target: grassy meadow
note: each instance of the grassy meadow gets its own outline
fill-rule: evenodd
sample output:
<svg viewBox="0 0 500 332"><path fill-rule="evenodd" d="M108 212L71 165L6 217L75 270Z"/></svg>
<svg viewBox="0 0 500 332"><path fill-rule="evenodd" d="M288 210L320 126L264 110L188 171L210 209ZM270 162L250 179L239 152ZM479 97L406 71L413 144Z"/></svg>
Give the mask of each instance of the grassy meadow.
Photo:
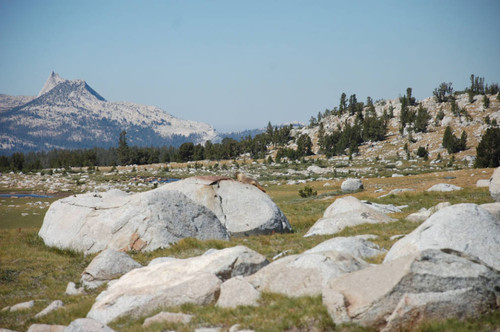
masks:
<svg viewBox="0 0 500 332"><path fill-rule="evenodd" d="M67 250L47 248L37 234L47 208L57 198L0 198L0 308L35 299L35 306L31 309L14 312L0 311L0 327L25 332L31 324L38 323L67 325L76 318L85 317L96 297L105 286L84 295L72 296L64 295L68 281L78 282L82 272L95 255L87 256ZM364 234L376 234L378 238L372 241L388 250L396 240L391 240L391 236L409 233L420 224L403 220L408 214L447 201L453 204L468 202L480 204L492 202L487 188L476 188L475 184L478 179L489 179L493 169L464 169L455 171L419 174L405 177L383 178L372 177L363 179L365 189L352 195L358 198L386 204L408 205L402 213L392 214L399 221L377 225L362 225L346 229L334 236L348 236ZM146 316L138 320L122 319L109 325L117 331L161 331L166 330L191 331L199 327L220 327L227 330L236 323L245 328L261 331L366 331L358 326L334 326L319 297L288 298L279 294L263 293L259 307L239 307L235 309L221 309L212 304L204 307L192 305L158 309L191 314L195 317L189 324L157 324L143 330L142 324ZM319 194L306 198L301 198L298 193L306 184L282 185L263 182L269 194L288 218L294 230L292 234L279 234L234 238L229 241L201 241L193 239L184 239L172 247L147 253L130 253L132 257L142 264L147 264L152 258L167 256L182 258L200 255L208 249L244 245L261 253L270 260L279 253L295 254L300 253L333 236L302 237L335 199L342 197L340 187L342 180L324 180L306 183ZM430 322L420 328L421 331L500 331L500 312L468 321L451 320L442 322ZM462 191L445 193L431 193L424 190L437 183L448 183L464 187ZM64 307L40 319L32 317L56 299L64 301ZM416 191L381 198L377 197L396 188L412 188ZM384 256L373 258L369 263L380 263Z"/></svg>

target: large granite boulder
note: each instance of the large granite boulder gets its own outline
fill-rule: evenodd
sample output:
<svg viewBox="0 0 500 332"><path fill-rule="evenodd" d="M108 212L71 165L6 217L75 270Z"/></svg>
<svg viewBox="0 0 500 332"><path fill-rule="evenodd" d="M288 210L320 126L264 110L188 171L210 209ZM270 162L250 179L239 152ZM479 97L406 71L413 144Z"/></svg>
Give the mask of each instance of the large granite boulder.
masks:
<svg viewBox="0 0 500 332"><path fill-rule="evenodd" d="M494 269L477 259L452 250L444 250L428 249L413 255L405 256L381 265L377 265L330 280L323 289L323 302L335 323L355 323L378 330L393 331L412 330L424 320L454 318L476 317L491 310L498 310L497 300L500 295L500 271Z"/></svg>
<svg viewBox="0 0 500 332"><path fill-rule="evenodd" d="M367 263L360 259L347 254L341 253L334 251L321 251L323 252L306 253L284 257L274 261L254 274L245 279L258 290L279 293L289 296L295 297L308 295L312 296L321 294L321 289L329 279L354 271L367 267Z"/></svg>
<svg viewBox="0 0 500 332"><path fill-rule="evenodd" d="M491 179L490 177L489 189L491 197L497 202L500 202L500 167L498 167L493 173Z"/></svg>
<svg viewBox="0 0 500 332"><path fill-rule="evenodd" d="M113 249L106 249L94 258L84 271L81 278L82 285L90 289L96 288L104 283L114 279L116 279L133 269L141 267L142 266L124 252L120 252Z"/></svg>
<svg viewBox="0 0 500 332"><path fill-rule="evenodd" d="M389 217L385 214L363 203L356 198L348 195L347 197L339 198L326 209L322 218L317 221L305 235L305 237L317 235L325 235L338 233L346 227L369 223L388 223L396 220Z"/></svg>
<svg viewBox="0 0 500 332"><path fill-rule="evenodd" d="M343 183L341 185L341 189L343 193L350 193L358 191L363 189L363 184L361 180L359 179L350 178L343 181Z"/></svg>
<svg viewBox="0 0 500 332"><path fill-rule="evenodd" d="M175 306L190 303L205 305L216 301L222 282L236 276L245 276L253 273L269 263L266 258L254 251L243 246L238 246L221 250L211 250L201 256L184 259L171 259L164 262L159 262L145 267L132 270L113 283L103 292L98 296L87 317L94 319L107 324L117 318L131 315L137 317L151 313L161 307Z"/></svg>
<svg viewBox="0 0 500 332"><path fill-rule="evenodd" d="M229 239L228 233L213 212L179 192L173 191L155 190L130 195L118 190L113 190L103 193L90 193L71 196L57 201L52 204L47 212L39 234L44 241L46 245L66 249L70 249L88 254L98 252L107 248L148 251L169 246L182 238L193 237L201 240L214 239Z"/></svg>
<svg viewBox="0 0 500 332"><path fill-rule="evenodd" d="M386 250L381 248L377 245L359 236L352 237L337 237L327 240L308 250L303 253L316 253L324 251L336 251L340 253L344 253L356 257L363 259L368 258L382 254L386 252Z"/></svg>
<svg viewBox="0 0 500 332"><path fill-rule="evenodd" d="M226 228L231 236L238 236L279 233L290 232L292 229L286 217L270 197L255 186L251 184L243 183L229 178L221 177L203 177L194 177L170 183L159 188L159 190L166 191L177 191L181 192L196 202L206 207L212 211Z"/></svg>
<svg viewBox="0 0 500 332"><path fill-rule="evenodd" d="M470 203L453 205L442 209L434 214L412 232L404 237L393 245L386 256L384 262L388 262L403 256L411 255L426 249L453 249L477 257L494 268L500 270L500 223L487 211L475 204Z"/></svg>

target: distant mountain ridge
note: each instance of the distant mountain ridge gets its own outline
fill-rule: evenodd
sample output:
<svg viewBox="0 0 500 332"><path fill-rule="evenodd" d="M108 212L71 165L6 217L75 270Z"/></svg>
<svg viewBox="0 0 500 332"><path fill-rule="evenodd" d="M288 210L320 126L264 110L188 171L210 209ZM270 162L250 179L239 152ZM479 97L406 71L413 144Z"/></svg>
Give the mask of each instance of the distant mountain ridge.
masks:
<svg viewBox="0 0 500 332"><path fill-rule="evenodd" d="M145 146L179 145L188 141L196 143L217 139L217 135L213 127L205 123L179 119L156 107L126 102L109 102L82 80L66 80L52 72L37 97L17 97L1 95L0 102L0 110L4 109L0 114L0 153L5 154L20 151L24 152L31 151L48 150L56 148L68 149L116 146L121 130L127 130L127 139L130 145ZM9 105L15 106L9 109Z"/></svg>

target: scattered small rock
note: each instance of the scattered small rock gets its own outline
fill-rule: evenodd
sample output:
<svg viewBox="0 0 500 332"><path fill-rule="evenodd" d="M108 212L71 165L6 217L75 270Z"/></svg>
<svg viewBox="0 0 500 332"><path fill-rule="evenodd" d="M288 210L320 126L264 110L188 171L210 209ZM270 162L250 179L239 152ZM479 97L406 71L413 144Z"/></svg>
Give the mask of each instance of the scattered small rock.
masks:
<svg viewBox="0 0 500 332"><path fill-rule="evenodd" d="M66 327L67 326L61 325L57 325L39 324L32 324L27 331L28 332L63 332ZM0 332L2 332L1 328Z"/></svg>
<svg viewBox="0 0 500 332"><path fill-rule="evenodd" d="M430 188L425 191L431 192L435 191L436 192L449 192L454 191L461 190L464 188L450 184L443 183L439 183L439 184L434 185Z"/></svg>
<svg viewBox="0 0 500 332"><path fill-rule="evenodd" d="M70 323L70 325L65 328L62 332L115 332L106 325L100 322L90 318L79 318Z"/></svg>
<svg viewBox="0 0 500 332"><path fill-rule="evenodd" d="M44 316L59 308L63 306L63 302L60 300L56 300L51 303L44 309L33 317L38 318L39 318Z"/></svg>
<svg viewBox="0 0 500 332"><path fill-rule="evenodd" d="M480 188L485 187L489 187L490 181L487 179L481 179L476 182L476 187Z"/></svg>
<svg viewBox="0 0 500 332"><path fill-rule="evenodd" d="M316 253L324 251L336 251L342 253L346 253L359 258L363 259L372 257L386 252L386 250L381 248L377 245L371 242L358 237L337 237L327 240L308 250L303 253Z"/></svg>
<svg viewBox="0 0 500 332"><path fill-rule="evenodd" d="M341 186L341 189L343 193L349 193L358 191L363 189L363 184L361 180L359 179L355 179L351 178L344 181Z"/></svg>
<svg viewBox="0 0 500 332"><path fill-rule="evenodd" d="M10 312L13 312L21 310L25 310L33 308L35 304L35 301L33 300L30 301L19 303L9 307Z"/></svg>
<svg viewBox="0 0 500 332"><path fill-rule="evenodd" d="M68 295L79 295L84 293L85 292L83 287L77 288L75 283L71 282L69 282L66 289L65 294Z"/></svg>
<svg viewBox="0 0 500 332"><path fill-rule="evenodd" d="M153 324L158 323L181 323L186 324L190 322L193 316L188 314L180 313L165 312L161 312L156 315L148 318L144 320L143 326L144 328L148 327Z"/></svg>
<svg viewBox="0 0 500 332"><path fill-rule="evenodd" d="M228 280L223 283L220 288L220 294L219 298L217 302L217 306L225 308L234 308L241 305L250 306L258 306L258 300L260 297L260 292L255 289L253 285L241 277L236 277Z"/></svg>
<svg viewBox="0 0 500 332"><path fill-rule="evenodd" d="M397 195L404 192L411 192L416 190L414 189L405 188L401 189L396 189L392 190L388 193L380 196L378 197L381 198L386 197L392 195Z"/></svg>
<svg viewBox="0 0 500 332"><path fill-rule="evenodd" d="M94 258L82 274L81 281L84 286L90 289L96 288L108 281L115 279L136 268L142 267L141 265L131 258L127 253L118 251L109 247Z"/></svg>

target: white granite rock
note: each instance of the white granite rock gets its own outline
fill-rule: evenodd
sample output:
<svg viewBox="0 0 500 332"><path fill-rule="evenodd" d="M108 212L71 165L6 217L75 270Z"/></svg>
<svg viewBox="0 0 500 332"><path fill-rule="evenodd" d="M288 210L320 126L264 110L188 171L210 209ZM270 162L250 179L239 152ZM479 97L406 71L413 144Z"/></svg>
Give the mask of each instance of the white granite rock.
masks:
<svg viewBox="0 0 500 332"><path fill-rule="evenodd" d="M256 252L243 246L238 246L221 250L212 250L205 255L184 259L155 264L145 267L132 270L113 283L103 292L98 296L88 315L88 317L107 323L117 318L130 315L136 317L147 314L162 306L176 306L185 303L191 303L205 305L215 301L220 289L221 283L230 278L241 275L245 276L253 273L269 263L267 259Z"/></svg>
<svg viewBox="0 0 500 332"><path fill-rule="evenodd" d="M226 228L231 236L239 236L290 232L292 229L286 217L269 196L253 185L239 182L228 178L214 177L194 177L167 184L158 189L166 192L172 190L181 192L196 202L206 207L212 211Z"/></svg>
<svg viewBox="0 0 500 332"><path fill-rule="evenodd" d="M84 286L90 289L96 288L106 282L119 277L133 269L141 267L141 265L131 258L128 254L110 248L103 251L92 260L82 274L81 281Z"/></svg>
<svg viewBox="0 0 500 332"><path fill-rule="evenodd" d="M181 193L170 191L161 191L159 189L128 195L118 190L114 190L104 193L92 193L72 196L58 200L52 204L47 212L42 226L39 233L46 245L64 249L70 249L82 252L86 254L98 252L106 248L130 250L143 250L147 251L167 247L185 237L194 237L202 240L211 239L228 239L229 237L224 227L213 213L205 207L196 203Z"/></svg>
<svg viewBox="0 0 500 332"><path fill-rule="evenodd" d="M339 198L326 209L322 218L317 221L305 235L305 237L317 235L325 235L338 233L346 227L369 223L373 224L378 223L387 223L395 220L363 203L356 198L348 195L347 197Z"/></svg>
<svg viewBox="0 0 500 332"><path fill-rule="evenodd" d="M378 245L366 240L359 237L337 237L327 240L308 250L303 253L316 253L324 251L336 251L341 253L345 253L362 259L368 258L385 253L386 251L385 249L381 249Z"/></svg>
<svg viewBox="0 0 500 332"><path fill-rule="evenodd" d="M387 254L385 258L384 262L389 262L403 256L411 255L426 249L451 249L464 252L469 255L477 257L486 263L495 268L500 270L500 222L487 211L475 204L467 204L453 205L442 209L434 214L412 232L394 244Z"/></svg>
<svg viewBox="0 0 500 332"><path fill-rule="evenodd" d="M476 317L490 310L498 310L496 299L500 294L500 272L465 254L451 250L428 249L421 252L399 258L384 264L376 265L330 280L323 289L323 302L335 324L354 323L367 327L374 327L388 331L413 330L424 319L436 319Z"/></svg>
<svg viewBox="0 0 500 332"><path fill-rule="evenodd" d="M490 177L489 189L491 197L497 202L500 202L500 167L498 167L493 173L491 179Z"/></svg>
<svg viewBox="0 0 500 332"><path fill-rule="evenodd" d="M343 181L343 183L341 185L341 189L343 193L350 193L358 191L363 189L363 184L361 180L359 179L350 178Z"/></svg>
<svg viewBox="0 0 500 332"><path fill-rule="evenodd" d="M305 253L298 255L291 255L274 261L254 274L245 279L254 286L257 290L280 293L285 295L294 297L308 295L312 296L321 294L322 287L329 279L354 271L367 267L369 265L359 258L354 257L350 255L333 251L324 251L315 253Z"/></svg>
<svg viewBox="0 0 500 332"><path fill-rule="evenodd" d="M464 188L450 184L444 183L441 183L434 185L425 191L432 192L447 192L461 190Z"/></svg>

